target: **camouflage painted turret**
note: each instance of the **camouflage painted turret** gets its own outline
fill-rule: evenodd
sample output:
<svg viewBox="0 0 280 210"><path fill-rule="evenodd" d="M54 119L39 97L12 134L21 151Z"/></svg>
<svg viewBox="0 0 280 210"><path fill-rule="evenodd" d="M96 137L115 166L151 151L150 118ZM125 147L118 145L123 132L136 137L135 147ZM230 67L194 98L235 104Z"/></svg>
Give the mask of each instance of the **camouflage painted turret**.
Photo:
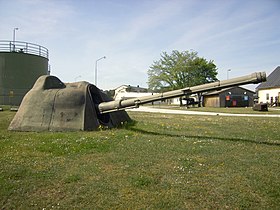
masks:
<svg viewBox="0 0 280 210"><path fill-rule="evenodd" d="M9 126L9 130L22 131L66 131L89 130L96 130L101 126L105 126L110 128L119 126L125 122L130 121L128 114L124 110L127 108L135 108L147 103L198 93L202 93L208 91L217 90L233 86L262 82L266 80L266 74L263 72L258 72L249 75L232 79L200 85L148 96L124 100L113 100L95 86L86 82L64 83L60 81L57 77L51 76L41 76L36 82L33 87L25 96L17 113Z"/></svg>

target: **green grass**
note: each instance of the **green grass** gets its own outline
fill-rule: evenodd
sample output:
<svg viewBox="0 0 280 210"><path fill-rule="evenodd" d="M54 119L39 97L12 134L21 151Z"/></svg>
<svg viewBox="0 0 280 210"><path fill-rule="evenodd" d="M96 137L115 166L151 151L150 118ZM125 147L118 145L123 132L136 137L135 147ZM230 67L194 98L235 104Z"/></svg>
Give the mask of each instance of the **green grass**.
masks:
<svg viewBox="0 0 280 210"><path fill-rule="evenodd" d="M114 129L95 132L44 132L40 133L32 132L16 132L6 131L14 112L5 111L0 113L0 209L7 209L279 209L280 197L280 136L279 131L280 123L279 119L271 118L260 118L205 116L174 115L128 112L137 123L121 129Z"/></svg>

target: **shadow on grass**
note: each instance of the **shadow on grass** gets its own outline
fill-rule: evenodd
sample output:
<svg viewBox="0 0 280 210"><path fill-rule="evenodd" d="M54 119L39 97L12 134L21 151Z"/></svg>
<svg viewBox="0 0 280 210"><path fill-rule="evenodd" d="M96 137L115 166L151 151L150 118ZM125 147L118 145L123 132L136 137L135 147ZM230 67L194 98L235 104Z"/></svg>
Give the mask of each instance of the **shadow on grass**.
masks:
<svg viewBox="0 0 280 210"><path fill-rule="evenodd" d="M274 142L270 142L254 140L249 139L233 138L226 138L211 136L199 136L183 135L164 133L159 133L157 132L144 130L132 127L133 126L127 126L126 129L143 134L154 135L159 136L178 137L183 137L201 139L212 139L224 141L240 142L247 143L251 143L267 145L274 146L280 146L280 143Z"/></svg>

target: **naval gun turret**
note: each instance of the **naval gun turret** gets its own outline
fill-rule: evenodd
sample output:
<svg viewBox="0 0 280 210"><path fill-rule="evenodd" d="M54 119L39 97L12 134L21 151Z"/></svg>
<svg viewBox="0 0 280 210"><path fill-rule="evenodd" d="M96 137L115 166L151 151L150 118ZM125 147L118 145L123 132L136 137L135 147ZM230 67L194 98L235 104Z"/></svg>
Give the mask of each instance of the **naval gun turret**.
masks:
<svg viewBox="0 0 280 210"><path fill-rule="evenodd" d="M131 120L125 110L128 108L136 108L141 105L157 101L199 93L227 88L233 86L243 85L253 83L258 83L266 81L266 74L263 72L257 72L248 75L232 79L205 84L157 94L130 99L122 100L114 100L109 97L103 92L95 86L87 82L64 83L54 76L45 75L38 78L33 87L25 96L16 114L9 127L9 130L22 131L66 131L89 130L98 130L98 128L104 126L109 128L116 127Z"/></svg>

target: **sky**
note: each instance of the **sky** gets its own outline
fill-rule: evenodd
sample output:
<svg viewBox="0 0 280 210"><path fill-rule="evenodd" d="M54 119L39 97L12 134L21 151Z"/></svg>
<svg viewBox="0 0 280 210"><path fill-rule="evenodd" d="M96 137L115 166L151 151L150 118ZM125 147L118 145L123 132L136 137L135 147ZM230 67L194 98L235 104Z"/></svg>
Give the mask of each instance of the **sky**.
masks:
<svg viewBox="0 0 280 210"><path fill-rule="evenodd" d="M34 43L49 48L49 63L51 67L51 74L56 76L64 82L87 81L94 84L96 63L97 63L97 86L102 89L113 89L124 84L136 86L147 87L148 78L147 71L154 61L159 60L163 51L170 54L172 50L187 51L197 51L199 57L203 57L208 61L213 60L218 69L218 79L222 80L245 75L258 71L264 71L269 75L280 63L280 0L140 0L23 0L0 0L0 40L12 40L14 28L20 28L16 32L16 40ZM105 55L106 59L100 59Z"/></svg>

